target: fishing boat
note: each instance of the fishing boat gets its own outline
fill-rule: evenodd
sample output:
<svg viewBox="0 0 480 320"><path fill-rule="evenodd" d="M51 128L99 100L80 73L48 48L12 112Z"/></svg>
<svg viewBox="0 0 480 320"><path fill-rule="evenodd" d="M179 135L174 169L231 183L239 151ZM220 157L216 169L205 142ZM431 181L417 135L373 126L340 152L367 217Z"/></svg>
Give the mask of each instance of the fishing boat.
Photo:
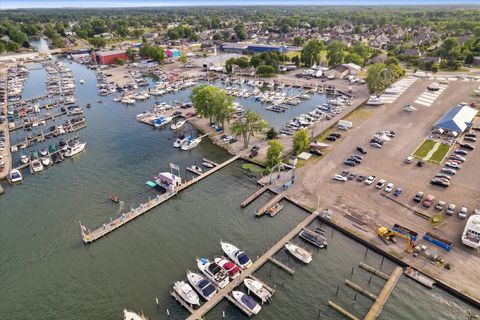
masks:
<svg viewBox="0 0 480 320"><path fill-rule="evenodd" d="M250 291L261 300L262 304L266 302L271 302L272 293L265 288L261 282L249 278L245 278L244 281L245 286L246 286L250 294Z"/></svg>
<svg viewBox="0 0 480 320"><path fill-rule="evenodd" d="M185 151L191 150L192 149L196 147L201 142L202 138L200 137L193 139L192 140L190 136L184 144L182 144L181 149Z"/></svg>
<svg viewBox="0 0 480 320"><path fill-rule="evenodd" d="M237 265L241 268L244 269L248 268L252 263L252 262L248 256L246 255L244 251L240 250L235 246L229 243L223 242L221 240L221 246L224 253Z"/></svg>
<svg viewBox="0 0 480 320"><path fill-rule="evenodd" d="M480 247L480 215L476 214L472 214L468 219L461 237L462 241L463 244L472 248L477 249Z"/></svg>
<svg viewBox="0 0 480 320"><path fill-rule="evenodd" d="M110 195L109 197L111 200L112 201L116 203L119 203L121 201L119 197L116 195Z"/></svg>
<svg viewBox="0 0 480 320"><path fill-rule="evenodd" d="M435 283L435 281L427 276L419 272L413 268L409 266L404 269L404 274L409 277L415 280L425 286L431 289Z"/></svg>
<svg viewBox="0 0 480 320"><path fill-rule="evenodd" d="M187 136L183 135L179 137L178 137L173 144L174 147L176 148L180 148L183 144L187 142L188 139L191 139L191 136Z"/></svg>
<svg viewBox="0 0 480 320"><path fill-rule="evenodd" d="M51 163L51 161L49 157L45 156L46 157L43 157L40 159L42 164L44 164L42 165L46 167L49 166Z"/></svg>
<svg viewBox="0 0 480 320"><path fill-rule="evenodd" d="M290 253L297 259L307 264L311 262L312 260L312 254L308 251L292 243L287 243L286 242L285 247L289 253Z"/></svg>
<svg viewBox="0 0 480 320"><path fill-rule="evenodd" d="M370 96L370 97L366 103L367 105L374 106L379 106L384 104L380 98L381 97L374 96Z"/></svg>
<svg viewBox="0 0 480 320"><path fill-rule="evenodd" d="M186 121L187 120L180 120L176 122L171 124L170 129L175 130L182 128L185 125Z"/></svg>
<svg viewBox="0 0 480 320"><path fill-rule="evenodd" d="M125 309L123 310L124 314L124 320L148 320L148 316L147 318L143 313L139 314L136 313L132 311L129 311Z"/></svg>
<svg viewBox="0 0 480 320"><path fill-rule="evenodd" d="M86 145L86 142L82 142L74 141L76 142L71 145L68 145L68 148L64 155L67 157L71 157L81 152L85 149Z"/></svg>
<svg viewBox="0 0 480 320"><path fill-rule="evenodd" d="M211 282L206 279L201 275L197 273L189 271L187 271L187 278L189 282L192 286L202 297L203 298L208 301L209 300L217 293L217 289L213 286Z"/></svg>
<svg viewBox="0 0 480 320"><path fill-rule="evenodd" d="M162 127L166 125L171 122L173 118L171 117L165 117L161 116L157 118L153 121L153 123L155 127Z"/></svg>
<svg viewBox="0 0 480 320"><path fill-rule="evenodd" d="M21 155L20 160L23 164L27 164L30 160L28 156L25 155Z"/></svg>
<svg viewBox="0 0 480 320"><path fill-rule="evenodd" d="M253 298L246 294L240 291L236 290L232 291L233 298L240 304L244 307L249 310L254 314L258 314L260 312L261 308L261 307Z"/></svg>
<svg viewBox="0 0 480 320"><path fill-rule="evenodd" d="M31 167L32 173L36 173L40 172L44 170L44 166L42 164L40 160L36 159L31 162Z"/></svg>
<svg viewBox="0 0 480 320"><path fill-rule="evenodd" d="M23 180L23 179L22 175L20 171L16 169L14 169L10 171L10 179L11 183L22 182Z"/></svg>
<svg viewBox="0 0 480 320"><path fill-rule="evenodd" d="M199 298L197 294L192 288L190 285L183 281L178 281L174 283L173 290L184 300L189 304L192 305L200 305Z"/></svg>
<svg viewBox="0 0 480 320"><path fill-rule="evenodd" d="M278 203L276 203L276 204L267 210L267 214L272 217L276 215L279 211L283 209L284 206L282 204Z"/></svg>
<svg viewBox="0 0 480 320"><path fill-rule="evenodd" d="M240 268L232 262L224 257L220 256L215 258L214 261L226 271L232 280L236 278L240 275Z"/></svg>
<svg viewBox="0 0 480 320"><path fill-rule="evenodd" d="M202 165L205 167L209 168L213 168L214 166L212 163L205 161L201 163L203 164Z"/></svg>
<svg viewBox="0 0 480 320"><path fill-rule="evenodd" d="M216 286L220 288L226 287L229 283L229 278L227 272L214 262L210 262L207 258L201 258L197 260L197 266L200 271Z"/></svg>
<svg viewBox="0 0 480 320"><path fill-rule="evenodd" d="M326 238L323 236L307 229L303 229L299 234L299 237L312 244L320 248L325 248L328 244Z"/></svg>

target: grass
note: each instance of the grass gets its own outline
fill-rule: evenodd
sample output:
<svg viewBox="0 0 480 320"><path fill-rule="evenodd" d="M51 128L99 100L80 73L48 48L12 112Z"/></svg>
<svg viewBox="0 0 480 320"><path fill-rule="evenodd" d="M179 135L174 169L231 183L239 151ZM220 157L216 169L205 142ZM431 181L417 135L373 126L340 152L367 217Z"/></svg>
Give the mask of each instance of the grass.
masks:
<svg viewBox="0 0 480 320"><path fill-rule="evenodd" d="M374 110L372 109L368 109L364 107L359 107L357 108L346 116L342 120L352 121L353 122L356 120L364 120L366 119L373 114Z"/></svg>
<svg viewBox="0 0 480 320"><path fill-rule="evenodd" d="M414 151L413 155L414 157L421 158L423 159L434 146L435 145L435 141L430 140L426 140Z"/></svg>
<svg viewBox="0 0 480 320"><path fill-rule="evenodd" d="M440 214L435 214L435 215L431 217L430 221L429 221L431 226L434 227L439 225L443 223L444 221L444 217L442 213L438 213Z"/></svg>
<svg viewBox="0 0 480 320"><path fill-rule="evenodd" d="M299 58L301 54L300 51L293 51L286 53L287 54L285 55L291 59L296 56L299 56Z"/></svg>
<svg viewBox="0 0 480 320"><path fill-rule="evenodd" d="M442 143L434 154L430 157L429 161L437 163L439 163L444 159L445 155L449 152L450 148L450 145L443 143Z"/></svg>

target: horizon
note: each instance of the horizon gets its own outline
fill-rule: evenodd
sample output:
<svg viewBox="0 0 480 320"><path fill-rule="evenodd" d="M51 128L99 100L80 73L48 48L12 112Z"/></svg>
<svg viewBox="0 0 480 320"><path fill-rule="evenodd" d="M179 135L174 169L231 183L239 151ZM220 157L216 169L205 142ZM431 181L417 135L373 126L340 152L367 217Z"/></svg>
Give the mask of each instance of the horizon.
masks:
<svg viewBox="0 0 480 320"><path fill-rule="evenodd" d="M100 3L94 0L45 0L41 1L35 0L2 0L0 6L0 10L29 9L72 9L95 8L99 9L108 8L135 8L158 7L186 7L190 6L199 7L217 7L240 6L342 6L424 6L428 5L445 6L480 5L479 0L392 0L339 0L335 1L331 0L305 0L301 1L293 0L243 0L231 1L228 3L218 0L187 0L175 2L171 0L163 1L143 1L127 0L121 1L105 0Z"/></svg>

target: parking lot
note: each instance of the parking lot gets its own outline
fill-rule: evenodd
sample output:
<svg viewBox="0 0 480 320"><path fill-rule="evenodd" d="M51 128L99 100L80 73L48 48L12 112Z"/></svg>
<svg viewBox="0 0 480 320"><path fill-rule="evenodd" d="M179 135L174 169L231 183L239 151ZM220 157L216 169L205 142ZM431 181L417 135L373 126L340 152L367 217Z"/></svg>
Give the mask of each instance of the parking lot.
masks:
<svg viewBox="0 0 480 320"><path fill-rule="evenodd" d="M354 123L354 127L333 145L332 149L323 160L297 170L298 181L290 191L291 197L310 207L329 207L336 213L335 222L364 238L370 240L389 252L401 256L426 272L462 290L467 290L480 300L480 280L477 280L476 289L472 290L470 281L462 275L469 272L477 272L480 261L479 253L462 245L460 237L466 221L456 217L461 205L467 206L469 215L475 208L480 208L480 142L471 143L477 148L466 156L467 160L453 177L449 188L431 185L430 181L440 170L443 166L427 162L423 167L418 167L415 160L412 164L405 164L405 158L410 155L430 132L434 123L450 108L462 102L480 104L480 98L472 95L473 91L480 83L455 81L450 82L441 95L429 107L416 103L417 110L413 112L402 111L405 104L413 104L433 80L419 79L392 103L368 109L376 109L372 116L360 123ZM379 226L391 227L396 223L421 233L429 231L455 242L454 249L449 253L427 242L427 246L442 255L453 265L452 270L446 271L433 265L425 259L414 258L403 253L402 243L387 249L375 234ZM350 180L346 182L334 181L332 177L344 170L367 176L375 174L376 180L383 179L394 184L394 191L399 185L402 189L401 195L395 198L401 205L380 195L383 191L375 188L375 183L369 186L362 183ZM443 215L443 223L433 228L429 221L415 214L408 206L431 217L439 213L433 208L438 200L456 204L456 210L453 216ZM370 147L369 142L375 133L384 130L393 130L397 134L389 142L385 142L382 148ZM417 191L423 191L425 195L435 195L434 205L428 209L413 201L413 197ZM363 146L367 151L361 164L353 167L343 164L350 155L361 154L355 150L356 146ZM353 215L366 223L361 229L345 215ZM478 116L476 126L480 124Z"/></svg>

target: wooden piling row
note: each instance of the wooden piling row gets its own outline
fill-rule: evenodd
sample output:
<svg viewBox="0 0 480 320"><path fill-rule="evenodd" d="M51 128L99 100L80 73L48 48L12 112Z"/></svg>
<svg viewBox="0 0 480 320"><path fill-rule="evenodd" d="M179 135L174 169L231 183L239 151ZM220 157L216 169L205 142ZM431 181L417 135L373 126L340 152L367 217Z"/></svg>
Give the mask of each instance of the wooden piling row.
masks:
<svg viewBox="0 0 480 320"><path fill-rule="evenodd" d="M284 264L272 257L271 256L268 260L273 264L281 269L282 269L291 275L294 275L295 271L295 270Z"/></svg>
<svg viewBox="0 0 480 320"><path fill-rule="evenodd" d="M366 264L362 262L360 262L359 265L359 267L367 271L384 279L385 280L389 280L390 278L390 276L389 275Z"/></svg>
<svg viewBox="0 0 480 320"><path fill-rule="evenodd" d="M331 307L343 315L347 318L351 320L359 320L359 318L355 316L343 308L332 301L328 301L329 306Z"/></svg>
<svg viewBox="0 0 480 320"><path fill-rule="evenodd" d="M357 284L347 279L345 279L345 284L349 287L358 292L373 300L376 300L378 297L375 295L369 292L368 290L364 289Z"/></svg>

